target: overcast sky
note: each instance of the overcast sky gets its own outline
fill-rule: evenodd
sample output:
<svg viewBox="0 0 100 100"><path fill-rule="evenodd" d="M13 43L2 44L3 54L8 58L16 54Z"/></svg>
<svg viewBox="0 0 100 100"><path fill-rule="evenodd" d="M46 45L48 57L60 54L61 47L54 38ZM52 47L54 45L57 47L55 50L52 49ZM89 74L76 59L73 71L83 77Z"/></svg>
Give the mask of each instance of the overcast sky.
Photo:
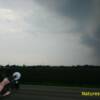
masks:
<svg viewBox="0 0 100 100"><path fill-rule="evenodd" d="M13 64L40 65L82 65L87 64L100 65L100 11L100 0L0 0L0 64Z"/></svg>

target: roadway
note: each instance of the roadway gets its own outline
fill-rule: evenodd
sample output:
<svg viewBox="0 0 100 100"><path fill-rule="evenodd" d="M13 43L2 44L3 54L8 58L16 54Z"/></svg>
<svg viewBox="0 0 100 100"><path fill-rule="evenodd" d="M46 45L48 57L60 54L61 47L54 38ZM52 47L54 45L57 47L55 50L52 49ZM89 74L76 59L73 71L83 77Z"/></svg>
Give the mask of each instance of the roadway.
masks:
<svg viewBox="0 0 100 100"><path fill-rule="evenodd" d="M100 89L98 88L88 88L72 87L62 87L52 86L48 86L32 85L22 85L20 90L16 91L16 93L14 93L9 97L8 97L3 100L100 100L100 96L82 96L81 93L83 91L89 91L96 92L100 92Z"/></svg>

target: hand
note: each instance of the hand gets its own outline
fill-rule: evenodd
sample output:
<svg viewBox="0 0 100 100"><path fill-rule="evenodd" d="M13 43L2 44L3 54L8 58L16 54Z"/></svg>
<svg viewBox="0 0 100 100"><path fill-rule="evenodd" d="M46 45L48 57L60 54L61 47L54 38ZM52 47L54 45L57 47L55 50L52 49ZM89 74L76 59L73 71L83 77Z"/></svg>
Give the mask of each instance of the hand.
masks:
<svg viewBox="0 0 100 100"><path fill-rule="evenodd" d="M1 82L0 85L0 92L3 90L4 86Z"/></svg>

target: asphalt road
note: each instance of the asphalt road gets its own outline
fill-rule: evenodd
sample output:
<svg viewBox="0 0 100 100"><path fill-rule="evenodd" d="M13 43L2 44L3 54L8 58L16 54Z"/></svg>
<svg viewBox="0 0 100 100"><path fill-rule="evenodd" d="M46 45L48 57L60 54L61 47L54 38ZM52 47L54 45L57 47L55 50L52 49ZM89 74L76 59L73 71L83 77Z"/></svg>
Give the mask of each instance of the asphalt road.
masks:
<svg viewBox="0 0 100 100"><path fill-rule="evenodd" d="M83 91L100 92L100 89L98 88L87 88L71 87L64 87L48 86L32 85L22 85L20 90L17 91L10 96L6 98L2 99L5 100L100 100L100 96L82 96L81 93Z"/></svg>

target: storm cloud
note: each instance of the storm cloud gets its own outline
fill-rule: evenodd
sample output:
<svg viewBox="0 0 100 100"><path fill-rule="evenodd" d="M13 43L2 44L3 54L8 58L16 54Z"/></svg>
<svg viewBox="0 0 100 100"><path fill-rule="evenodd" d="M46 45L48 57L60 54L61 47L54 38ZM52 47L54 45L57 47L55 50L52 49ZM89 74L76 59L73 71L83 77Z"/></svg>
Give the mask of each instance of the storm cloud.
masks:
<svg viewBox="0 0 100 100"><path fill-rule="evenodd" d="M100 52L99 54L100 48L100 0L46 0L40 1L42 0L36 0L39 4L44 6L45 7L49 10L56 13L61 16L66 16L66 18L69 17L74 20L75 20L76 27L75 25L74 28L70 31L74 34L76 34L77 33L83 35L80 38L80 42L85 45L89 47L93 50L93 53L94 57L97 56L97 60L99 56L100 58ZM66 34L68 33L66 30Z"/></svg>
<svg viewBox="0 0 100 100"><path fill-rule="evenodd" d="M33 64L64 65L68 65L89 64L100 65L99 59L100 57L100 22L99 17L100 19L100 0L1 0L0 3L0 63L3 64Z"/></svg>
<svg viewBox="0 0 100 100"><path fill-rule="evenodd" d="M86 31L84 36L83 34L82 41L83 43L88 46L92 48L94 57L97 57L98 61L100 58L100 52L99 54L100 48L100 1L98 0L93 0L92 4L93 2L92 7L92 13L90 14L90 18L88 22L87 22L85 27Z"/></svg>

